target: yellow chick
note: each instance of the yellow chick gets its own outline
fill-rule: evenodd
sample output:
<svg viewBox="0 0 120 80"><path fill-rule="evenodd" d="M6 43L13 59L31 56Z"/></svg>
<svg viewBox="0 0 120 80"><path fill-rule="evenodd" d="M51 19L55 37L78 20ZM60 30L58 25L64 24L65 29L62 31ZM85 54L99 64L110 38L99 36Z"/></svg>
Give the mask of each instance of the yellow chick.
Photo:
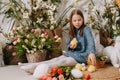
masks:
<svg viewBox="0 0 120 80"><path fill-rule="evenodd" d="M89 65L87 70L90 72L92 72L96 71L96 70L95 66L91 65Z"/></svg>
<svg viewBox="0 0 120 80"><path fill-rule="evenodd" d="M70 45L77 45L78 42L76 38L73 38L71 42L70 41Z"/></svg>
<svg viewBox="0 0 120 80"><path fill-rule="evenodd" d="M75 66L76 69L82 70L83 66L81 64L77 63Z"/></svg>
<svg viewBox="0 0 120 80"><path fill-rule="evenodd" d="M84 65L82 68L82 71L86 71L87 69L86 65L85 67Z"/></svg>

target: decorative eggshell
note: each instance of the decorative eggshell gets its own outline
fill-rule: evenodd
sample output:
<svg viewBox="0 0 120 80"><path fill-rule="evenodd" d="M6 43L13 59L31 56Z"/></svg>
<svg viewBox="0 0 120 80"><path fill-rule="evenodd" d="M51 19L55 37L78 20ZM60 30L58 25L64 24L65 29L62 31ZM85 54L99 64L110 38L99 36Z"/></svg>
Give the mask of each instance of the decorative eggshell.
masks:
<svg viewBox="0 0 120 80"><path fill-rule="evenodd" d="M90 72L94 72L96 70L95 66L91 65L88 67L88 71Z"/></svg>
<svg viewBox="0 0 120 80"><path fill-rule="evenodd" d="M82 78L83 76L83 75L82 71L81 71L77 69L73 69L71 72L71 73L74 78Z"/></svg>

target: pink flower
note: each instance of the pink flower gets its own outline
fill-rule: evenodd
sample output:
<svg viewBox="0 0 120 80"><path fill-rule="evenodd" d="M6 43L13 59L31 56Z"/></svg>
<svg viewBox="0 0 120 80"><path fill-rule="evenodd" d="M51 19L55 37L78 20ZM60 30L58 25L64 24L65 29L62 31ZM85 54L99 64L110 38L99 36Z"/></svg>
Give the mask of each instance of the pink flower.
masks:
<svg viewBox="0 0 120 80"><path fill-rule="evenodd" d="M13 51L12 56L16 56L17 54L18 53L14 52Z"/></svg>
<svg viewBox="0 0 120 80"><path fill-rule="evenodd" d="M13 40L16 41L17 39L17 37L14 37Z"/></svg>
<svg viewBox="0 0 120 80"><path fill-rule="evenodd" d="M30 37L29 33L26 37L29 38L30 38Z"/></svg>
<svg viewBox="0 0 120 80"><path fill-rule="evenodd" d="M8 50L14 49L13 48L13 46L11 44L9 47L8 45Z"/></svg>
<svg viewBox="0 0 120 80"><path fill-rule="evenodd" d="M58 35L54 36L55 39L59 38L58 37Z"/></svg>
<svg viewBox="0 0 120 80"><path fill-rule="evenodd" d="M20 42L21 41L19 37L17 40L17 42Z"/></svg>
<svg viewBox="0 0 120 80"><path fill-rule="evenodd" d="M17 41L14 41L13 44L16 45L17 43Z"/></svg>
<svg viewBox="0 0 120 80"><path fill-rule="evenodd" d="M35 29L32 29L31 32L34 33L35 31Z"/></svg>
<svg viewBox="0 0 120 80"><path fill-rule="evenodd" d="M16 28L14 26L12 30L14 34L15 32L16 34Z"/></svg>
<svg viewBox="0 0 120 80"><path fill-rule="evenodd" d="M29 28L30 27L26 26L25 29L28 30Z"/></svg>
<svg viewBox="0 0 120 80"><path fill-rule="evenodd" d="M26 43L28 43L28 40L26 39L23 41Z"/></svg>
<svg viewBox="0 0 120 80"><path fill-rule="evenodd" d="M45 34L46 37L48 34L48 32L43 33Z"/></svg>

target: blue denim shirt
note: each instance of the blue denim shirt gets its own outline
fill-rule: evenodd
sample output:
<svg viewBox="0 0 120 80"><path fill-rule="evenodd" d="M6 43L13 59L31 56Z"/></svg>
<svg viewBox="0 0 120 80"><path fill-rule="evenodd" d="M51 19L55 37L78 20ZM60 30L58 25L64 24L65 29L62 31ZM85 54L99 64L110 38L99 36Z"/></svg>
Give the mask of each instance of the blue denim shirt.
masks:
<svg viewBox="0 0 120 80"><path fill-rule="evenodd" d="M77 30L76 38L78 42L78 44L76 48L75 49L71 49L69 46L71 41L69 37L67 41L67 46L68 52L64 54L65 56L69 57L73 57L77 62L82 63L86 63L87 56L91 53L96 53L95 44L93 36L89 27L86 26L84 29L83 34L83 36L80 36L79 34L80 30L81 29Z"/></svg>

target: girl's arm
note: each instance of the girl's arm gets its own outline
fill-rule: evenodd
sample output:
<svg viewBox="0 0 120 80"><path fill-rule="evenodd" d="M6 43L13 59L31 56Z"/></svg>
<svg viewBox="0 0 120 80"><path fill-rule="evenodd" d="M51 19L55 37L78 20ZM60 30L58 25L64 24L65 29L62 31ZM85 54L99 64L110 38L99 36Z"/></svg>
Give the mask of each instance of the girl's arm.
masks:
<svg viewBox="0 0 120 80"><path fill-rule="evenodd" d="M95 54L96 52L94 39L90 28L89 27L85 27L84 33L86 41L86 46L87 44L86 48L88 52L88 54L93 53Z"/></svg>
<svg viewBox="0 0 120 80"><path fill-rule="evenodd" d="M88 54L88 59L91 60L91 61L93 65L96 64L96 60L95 53L96 53L95 44L93 36L89 27L87 27L86 26L85 30L84 34L85 32L86 42L87 46L86 47Z"/></svg>

